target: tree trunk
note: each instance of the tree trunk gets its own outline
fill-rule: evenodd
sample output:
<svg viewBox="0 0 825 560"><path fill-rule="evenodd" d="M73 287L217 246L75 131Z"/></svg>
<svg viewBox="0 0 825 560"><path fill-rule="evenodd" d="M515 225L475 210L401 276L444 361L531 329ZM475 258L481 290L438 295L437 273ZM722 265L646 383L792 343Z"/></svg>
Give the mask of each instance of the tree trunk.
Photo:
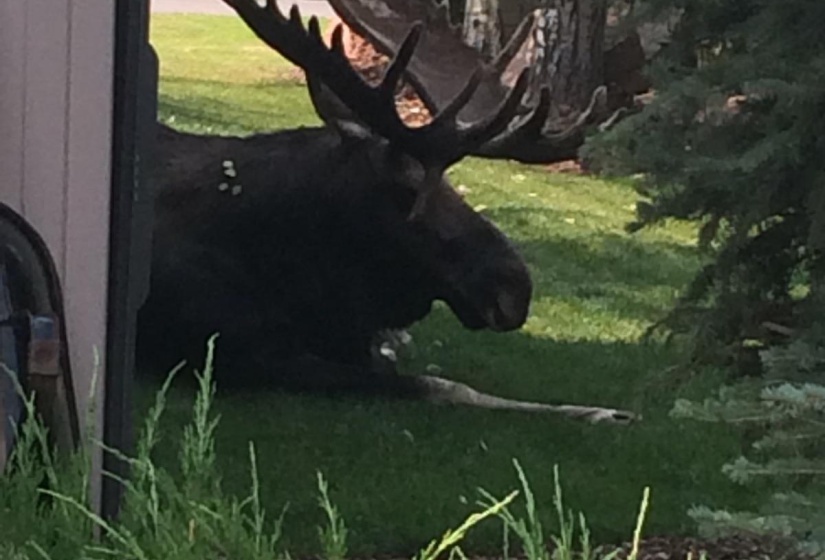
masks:
<svg viewBox="0 0 825 560"><path fill-rule="evenodd" d="M563 118L586 107L594 90L604 83L604 71L603 58L606 9L604 0L540 0L535 2L537 18L532 37L533 44L531 65L534 85L550 86L554 114L550 117ZM537 86L532 92L537 93Z"/></svg>
<svg viewBox="0 0 825 560"><path fill-rule="evenodd" d="M464 12L463 34L464 42L479 51L488 60L493 58L499 53L501 46L501 31L498 0L466 0Z"/></svg>
<svg viewBox="0 0 825 560"><path fill-rule="evenodd" d="M521 21L532 12L536 17L535 24L519 58L507 75L510 80L524 67L532 68L530 102L536 102L540 86L550 86L553 103L552 119L574 115L586 107L595 88L605 83L604 69L605 27L607 17L606 0L508 0L499 4L499 0L464 0L463 31L464 41L489 57L494 57Z"/></svg>

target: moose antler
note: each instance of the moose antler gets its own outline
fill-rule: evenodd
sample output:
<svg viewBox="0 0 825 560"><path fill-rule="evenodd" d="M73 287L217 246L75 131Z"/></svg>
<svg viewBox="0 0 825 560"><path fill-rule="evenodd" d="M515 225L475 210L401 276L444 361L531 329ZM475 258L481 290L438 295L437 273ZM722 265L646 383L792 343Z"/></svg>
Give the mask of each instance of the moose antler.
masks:
<svg viewBox="0 0 825 560"><path fill-rule="evenodd" d="M265 7L259 6L255 0L225 0L239 15L260 39L306 72L316 107L323 104L324 90L329 90L360 121L421 163L425 171L424 181L410 215L410 220L421 214L429 195L440 183L440 178L446 168L460 160L503 132L515 115L528 84L527 70L522 71L511 91L498 102L496 108L468 125L458 121L458 115L468 104L488 71L479 67L469 77L457 95L443 105L433 121L422 127L410 128L403 122L396 109L395 92L412 59L424 29L421 23L414 24L400 45L381 82L376 86L368 85L351 65L344 52L341 24L334 29L330 48L323 42L317 17L313 16L305 29L298 6L293 5L288 19L280 10L275 0L268 0Z"/></svg>
<svg viewBox="0 0 825 560"><path fill-rule="evenodd" d="M535 23L534 13L526 17L497 57L492 62L485 62L479 52L464 43L459 33L450 22L444 4L437 4L430 0L328 0L343 22L355 32L370 41L376 49L389 56L396 51L411 21L425 21L421 46L408 64L406 77L430 112L435 113L445 106L449 98L468 77L483 69L483 77L476 94L461 110L459 118L471 122L487 114L512 92L510 74L516 71L520 78L531 63L523 57L523 47ZM589 103L573 122L548 119L550 111L540 105L548 102L541 92L545 89L537 84L529 84L527 90L534 90L522 102L535 103L539 100L538 107L520 105L507 129L472 152L482 157L512 159L529 163L551 163L575 157L587 127L605 116L606 88L600 87L593 92Z"/></svg>

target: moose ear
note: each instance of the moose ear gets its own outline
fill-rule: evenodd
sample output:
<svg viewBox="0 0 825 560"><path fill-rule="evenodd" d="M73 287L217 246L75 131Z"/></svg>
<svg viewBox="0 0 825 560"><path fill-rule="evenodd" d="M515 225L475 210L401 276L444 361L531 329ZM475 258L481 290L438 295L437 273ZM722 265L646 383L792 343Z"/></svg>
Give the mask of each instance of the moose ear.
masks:
<svg viewBox="0 0 825 560"><path fill-rule="evenodd" d="M307 84L311 100L317 114L325 123L336 131L345 140L364 140L372 135L371 130L359 121L353 112L320 80L310 73L306 73Z"/></svg>

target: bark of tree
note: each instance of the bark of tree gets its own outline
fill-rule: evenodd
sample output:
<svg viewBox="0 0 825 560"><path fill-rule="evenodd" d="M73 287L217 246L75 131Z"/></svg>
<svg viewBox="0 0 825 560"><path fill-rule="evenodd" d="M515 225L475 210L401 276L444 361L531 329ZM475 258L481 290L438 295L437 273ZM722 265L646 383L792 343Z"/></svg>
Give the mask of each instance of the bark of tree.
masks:
<svg viewBox="0 0 825 560"><path fill-rule="evenodd" d="M535 83L550 87L554 110L559 114L553 116L564 117L572 112L577 112L586 107L594 90L604 83L603 53L604 49L604 31L606 19L606 9L604 0L544 0L537 3L537 19L533 31L533 43L531 66Z"/></svg>
<svg viewBox="0 0 825 560"><path fill-rule="evenodd" d="M479 51L488 59L494 58L499 53L501 46L501 27L498 0L465 0L463 24L463 36L464 42Z"/></svg>
<svg viewBox="0 0 825 560"><path fill-rule="evenodd" d="M576 113L586 107L595 88L604 83L604 45L606 14L606 0L510 0L500 6L508 16L522 19L532 11L537 15L523 63L532 69L532 94L537 95L540 86L549 86L554 104L554 118ZM498 0L464 0L464 41L491 58L500 50L502 38L502 16Z"/></svg>

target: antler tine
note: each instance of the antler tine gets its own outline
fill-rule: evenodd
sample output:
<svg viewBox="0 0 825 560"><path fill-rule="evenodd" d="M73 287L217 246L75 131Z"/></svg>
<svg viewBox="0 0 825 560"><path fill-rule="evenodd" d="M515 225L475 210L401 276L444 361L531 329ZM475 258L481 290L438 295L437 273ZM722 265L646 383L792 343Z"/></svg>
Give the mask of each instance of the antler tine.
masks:
<svg viewBox="0 0 825 560"><path fill-rule="evenodd" d="M392 98L388 102L380 89L369 86L352 67L345 55L342 40L336 39L330 49L324 44L316 18L310 18L309 29L304 29L298 5L293 5L288 20L279 9L274 0L267 0L267 7L259 7L255 0L223 0L232 7L259 38L294 64L313 74L366 124L385 137L409 143L412 131L405 126L398 115Z"/></svg>
<svg viewBox="0 0 825 560"><path fill-rule="evenodd" d="M528 117L522 123L514 125L514 129L519 129L524 133L532 136L536 136L540 135L545 125L551 109L551 92L550 87L544 86L540 88L539 97L539 101L536 107Z"/></svg>
<svg viewBox="0 0 825 560"><path fill-rule="evenodd" d="M611 129L619 121L626 115L630 112L626 107L620 107L606 120L598 126L599 132L604 132Z"/></svg>
<svg viewBox="0 0 825 560"><path fill-rule="evenodd" d="M551 132L546 130L551 98L549 88L543 87L540 91L539 103L528 118L519 123L515 123L509 129L486 143L476 153L485 157L500 157L500 154L509 154L518 146L533 146L533 152L524 152L522 161L533 162L547 162L547 154L553 153L556 161L575 157L580 143L579 137L584 134L585 129L604 102L607 88L600 86L592 94L587 108L581 112L575 121L558 132Z"/></svg>
<svg viewBox="0 0 825 560"><path fill-rule="evenodd" d="M379 87L385 94L394 99L394 94L397 87L413 56L423 31L423 24L416 22L409 31L405 39L386 71Z"/></svg>
<svg viewBox="0 0 825 560"><path fill-rule="evenodd" d="M478 68L470 77L463 88L437 116L434 120L438 123L452 121L453 123L460 112L467 104L475 93L483 80L484 74L484 68Z"/></svg>
<svg viewBox="0 0 825 560"><path fill-rule="evenodd" d="M490 117L461 130L456 120L458 114L475 92L483 79L484 71L480 68L471 77L459 93L448 105L425 129L439 135L438 141L434 143L438 148L437 156L430 162L423 160L425 164L425 175L422 187L407 220L414 220L422 214L431 195L438 187L440 183L439 179L443 169L458 161L475 149L502 132L512 120L524 94L528 83L528 72L526 68L520 75L516 84L498 108Z"/></svg>
<svg viewBox="0 0 825 560"><path fill-rule="evenodd" d="M545 125L551 109L551 90L548 86L541 87L539 101L536 109L528 122L524 125L524 129L531 132L534 131L538 133L542 130Z"/></svg>
<svg viewBox="0 0 825 560"><path fill-rule="evenodd" d="M307 26L308 32L313 38L319 38L323 35L321 35L320 23L316 16L312 16L309 21ZM297 8L297 6L293 6L293 9ZM300 19L300 14L298 16Z"/></svg>
<svg viewBox="0 0 825 560"><path fill-rule="evenodd" d="M560 132L546 135L547 139L560 142L579 132L591 119L597 108L604 104L606 98L607 90L606 86L600 86L593 91L587 108L581 112L574 123Z"/></svg>
<svg viewBox="0 0 825 560"><path fill-rule="evenodd" d="M503 132L512 121L520 105L529 83L529 69L524 69L519 75L516 83L496 110L492 115L467 129L461 133L462 138L461 142L469 153Z"/></svg>
<svg viewBox="0 0 825 560"><path fill-rule="evenodd" d="M332 34L331 41L331 45L334 50L339 53L344 54L345 50L343 42L343 25L339 23L335 27Z"/></svg>
<svg viewBox="0 0 825 560"><path fill-rule="evenodd" d="M528 36L535 21L536 17L535 13L529 13L522 21L506 44L490 64L495 70L499 74L504 72L509 64L518 53L524 41Z"/></svg>
<svg viewBox="0 0 825 560"><path fill-rule="evenodd" d="M432 192L438 188L438 177L443 169L455 162L503 131L512 120L524 94L528 83L528 72L526 68L520 75L515 86L491 116L461 131L454 119L477 88L483 76L481 71L475 72L463 89L448 106L428 127L432 127L432 131L445 130L440 144L440 158L436 164L425 169L424 185L407 219L412 221L422 213ZM548 107L540 106L537 110L546 114L549 108L549 95L544 104Z"/></svg>
<svg viewBox="0 0 825 560"><path fill-rule="evenodd" d="M293 4L291 8L290 7L289 18L293 25L302 25L302 20L299 8L297 4ZM274 5L273 11L280 12L277 6L276 0L267 0L267 5ZM316 19L317 21L317 16L313 16L309 19Z"/></svg>
<svg viewBox="0 0 825 560"><path fill-rule="evenodd" d="M490 116L478 122L462 127L457 121L457 116L469 101L483 80L486 70L478 69L471 76L463 88L453 99L433 120L430 124L421 128L431 130L434 136L440 137L431 139L439 148L437 163L443 169L458 161L478 147L501 133L512 121L528 85L528 69L522 70L515 85L498 107Z"/></svg>

